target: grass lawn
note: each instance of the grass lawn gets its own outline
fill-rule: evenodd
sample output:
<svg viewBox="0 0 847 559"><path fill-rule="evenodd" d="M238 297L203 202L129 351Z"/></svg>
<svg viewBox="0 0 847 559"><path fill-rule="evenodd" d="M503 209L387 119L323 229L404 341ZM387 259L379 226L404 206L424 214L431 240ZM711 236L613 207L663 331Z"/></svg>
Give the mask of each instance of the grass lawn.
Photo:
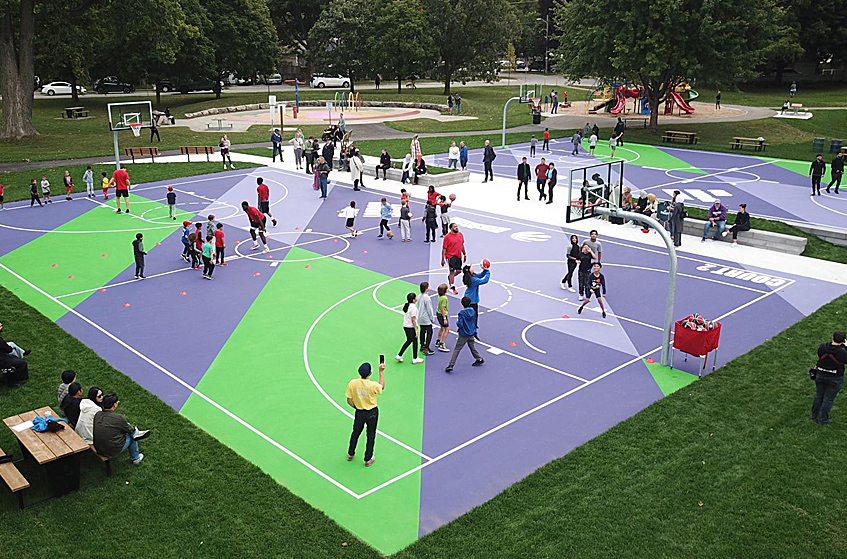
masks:
<svg viewBox="0 0 847 559"><path fill-rule="evenodd" d="M779 85L767 84L751 84L739 86L737 91L722 90L722 104L730 104L776 108L781 107L784 101L789 98L790 79L786 79L784 83ZM840 83L798 84L797 95L790 101L800 103L807 107L847 107L847 85ZM714 101L715 87L694 87L700 94L700 100L707 102Z"/></svg>
<svg viewBox="0 0 847 559"><path fill-rule="evenodd" d="M86 186L82 179L87 165L75 165L70 162L66 166L19 172L0 172L0 181L4 186L4 197L6 202L30 199L29 190L30 179L36 178L39 183L42 175L46 175L51 184L51 195L58 199L64 199L64 189L62 178L65 170L69 170L74 181L74 196L84 196ZM160 163L128 164L127 169L132 184L137 184L182 177L215 173L221 171L221 165L216 161L212 163L203 162L181 163ZM115 168L113 163L105 165L92 165L95 179L94 184L96 193L101 194L100 184L101 172L106 172L110 178ZM256 168L256 164L235 162L236 169Z"/></svg>

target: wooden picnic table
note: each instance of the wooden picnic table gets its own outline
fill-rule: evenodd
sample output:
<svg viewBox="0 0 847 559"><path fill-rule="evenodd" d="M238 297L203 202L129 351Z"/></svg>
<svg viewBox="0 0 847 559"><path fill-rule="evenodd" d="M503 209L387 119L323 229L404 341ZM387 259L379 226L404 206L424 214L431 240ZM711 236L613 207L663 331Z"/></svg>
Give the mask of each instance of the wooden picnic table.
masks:
<svg viewBox="0 0 847 559"><path fill-rule="evenodd" d="M3 422L18 440L24 458L31 458L44 467L52 486L54 496L60 496L79 489L80 477L80 453L90 450L89 446L67 423L63 422L65 427L62 431L40 433L28 428L18 431L13 428L17 425L30 421L37 416L45 416L61 417L47 406L5 418Z"/></svg>
<svg viewBox="0 0 847 559"><path fill-rule="evenodd" d="M85 107L80 106L78 107L66 107L64 110L63 118L73 119L78 118L87 117L89 113Z"/></svg>
<svg viewBox="0 0 847 559"><path fill-rule="evenodd" d="M754 148L754 151L762 151L766 150L767 144L764 139L741 137L734 137L730 145L731 149L742 149L746 146Z"/></svg>
<svg viewBox="0 0 847 559"><path fill-rule="evenodd" d="M643 128L647 129L649 118L643 117L629 117L621 119L624 122L625 128L629 126L629 121L642 122Z"/></svg>
<svg viewBox="0 0 847 559"><path fill-rule="evenodd" d="M675 142L680 139L683 143L692 144L696 144L698 140L696 132L675 131L667 130L662 137L663 142Z"/></svg>

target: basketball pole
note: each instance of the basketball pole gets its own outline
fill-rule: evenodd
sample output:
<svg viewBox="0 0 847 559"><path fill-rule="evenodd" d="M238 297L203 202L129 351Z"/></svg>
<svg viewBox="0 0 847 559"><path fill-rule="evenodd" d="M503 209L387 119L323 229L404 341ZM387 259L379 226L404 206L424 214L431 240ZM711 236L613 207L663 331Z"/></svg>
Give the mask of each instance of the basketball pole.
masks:
<svg viewBox="0 0 847 559"><path fill-rule="evenodd" d="M115 163L116 167L116 170L120 169L120 159L119 155L118 136L118 130L113 130Z"/></svg>
<svg viewBox="0 0 847 559"><path fill-rule="evenodd" d="M507 110L509 103L516 100L520 100L520 97L512 97L505 102L503 113L502 136L501 148L504 149L506 148L506 124Z"/></svg>
<svg viewBox="0 0 847 559"><path fill-rule="evenodd" d="M658 232L667 247L669 258L669 274L667 292L665 317L662 341L662 349L660 361L662 365L670 366L670 342L671 331L674 321L673 314L674 308L677 274L677 255L671 237L662 225L652 217L630 211L626 211L615 208L608 208L596 205L593 210L595 214L622 218L642 223Z"/></svg>

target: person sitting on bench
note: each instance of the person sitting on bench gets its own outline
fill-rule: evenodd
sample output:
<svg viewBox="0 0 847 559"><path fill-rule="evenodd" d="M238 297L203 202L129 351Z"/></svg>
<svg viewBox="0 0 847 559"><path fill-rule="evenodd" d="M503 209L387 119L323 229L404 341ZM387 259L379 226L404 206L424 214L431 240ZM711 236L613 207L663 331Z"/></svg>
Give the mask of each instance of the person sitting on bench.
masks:
<svg viewBox="0 0 847 559"><path fill-rule="evenodd" d="M80 416L80 406L82 399L82 388L79 382L74 382L69 385L68 393L64 398L60 407L62 414L68 419L68 423L74 428L75 428Z"/></svg>
<svg viewBox="0 0 847 559"><path fill-rule="evenodd" d="M391 159L386 149L382 149L382 152L380 156L380 162L377 167L376 165L375 178L378 178L379 170L383 170L383 180L387 180L387 169L390 168L391 163Z"/></svg>
<svg viewBox="0 0 847 559"><path fill-rule="evenodd" d="M11 386L19 386L25 383L29 379L28 368L28 364L23 358L30 354L31 350L24 350L13 342L7 342L0 336L0 368L4 373L6 383ZM0 332L1 334L4 326L0 322Z"/></svg>
<svg viewBox="0 0 847 559"><path fill-rule="evenodd" d="M138 465L143 459L144 455L138 451L138 441L150 435L149 430L142 431L129 424L124 416L116 412L119 402L118 396L113 392L106 395L103 399L103 410L94 415L93 430L93 439L96 452L101 455L111 459L116 457L128 448L133 465Z"/></svg>
<svg viewBox="0 0 847 559"><path fill-rule="evenodd" d="M419 176L427 174L427 165L422 157L414 168L414 178L413 183L418 185Z"/></svg>
<svg viewBox="0 0 847 559"><path fill-rule="evenodd" d="M751 229L750 220L750 215L746 210L747 205L743 203L739 205L739 209L736 215L735 223L729 230L725 230L720 234L725 237L730 231L732 234L732 242L733 246L737 245L737 235L739 231L748 231Z"/></svg>

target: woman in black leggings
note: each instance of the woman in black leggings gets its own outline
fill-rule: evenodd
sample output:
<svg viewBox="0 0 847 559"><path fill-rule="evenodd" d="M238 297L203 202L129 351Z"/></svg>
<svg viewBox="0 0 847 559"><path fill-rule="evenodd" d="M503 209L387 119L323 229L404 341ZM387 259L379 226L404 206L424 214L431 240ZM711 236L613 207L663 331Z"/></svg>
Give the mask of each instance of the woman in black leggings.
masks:
<svg viewBox="0 0 847 559"><path fill-rule="evenodd" d="M570 239L571 245L567 256L568 272L561 282L561 289L566 290L575 291L572 284L572 280L574 272L579 262L579 258L580 248L577 235L571 235Z"/></svg>
<svg viewBox="0 0 847 559"><path fill-rule="evenodd" d="M407 301L403 307L404 318L403 319L403 325L406 339L395 359L399 362L403 362L403 354L407 348L411 345L413 352L413 364L423 363L423 359L418 357L418 310L416 305L417 297L415 293L407 293Z"/></svg>

